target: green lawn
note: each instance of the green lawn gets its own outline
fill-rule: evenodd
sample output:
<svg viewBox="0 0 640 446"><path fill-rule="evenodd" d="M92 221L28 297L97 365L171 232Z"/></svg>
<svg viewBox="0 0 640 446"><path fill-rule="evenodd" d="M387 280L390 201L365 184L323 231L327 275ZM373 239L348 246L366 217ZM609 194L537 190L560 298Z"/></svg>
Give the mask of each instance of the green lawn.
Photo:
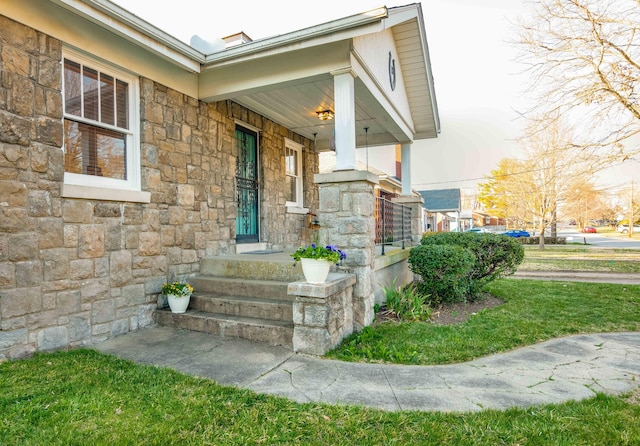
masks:
<svg viewBox="0 0 640 446"><path fill-rule="evenodd" d="M637 445L640 441L640 407L637 403L637 394L617 397L600 395L585 401L502 411L488 410L477 413L454 414L411 412L386 412L367 408L295 403L284 399L216 385L213 381L186 376L170 370L136 364L88 350L38 355L31 359L0 364L0 445L245 445L268 444L311 445L551 445Z"/></svg>
<svg viewBox="0 0 640 446"><path fill-rule="evenodd" d="M328 353L329 357L350 361L388 362L410 364L441 364L459 362L569 334L597 332L640 331L640 286L610 284L504 279L490 284L486 291L504 300L504 305L479 312L464 323L447 326L415 322L399 323L387 322L374 328L368 327L346 339L337 349Z"/></svg>
<svg viewBox="0 0 640 446"><path fill-rule="evenodd" d="M590 246L576 245L556 245L546 246L544 250L540 250L537 246L525 245L525 258L519 270L569 271L591 271L619 273L633 273L640 274L640 250L620 249L609 249Z"/></svg>
<svg viewBox="0 0 640 446"><path fill-rule="evenodd" d="M209 380L186 376L171 370L135 364L90 350L76 350L51 354L38 354L34 358L0 364L0 445L219 445L276 444L307 445L578 445L640 445L640 391L620 396L599 395L588 400L502 411L488 410L477 413L386 412L367 408L295 403L284 399L221 386ZM504 305L480 312L467 322L451 326L438 326L426 323L384 324L349 339L329 356L351 360L384 361L423 364L438 364L462 361L567 334L640 330L640 286L503 279L490 285L488 291L504 300ZM612 260L589 250L553 247L541 255L527 248L527 257L566 263L568 258L588 262ZM613 261L639 261L633 254L623 254Z"/></svg>

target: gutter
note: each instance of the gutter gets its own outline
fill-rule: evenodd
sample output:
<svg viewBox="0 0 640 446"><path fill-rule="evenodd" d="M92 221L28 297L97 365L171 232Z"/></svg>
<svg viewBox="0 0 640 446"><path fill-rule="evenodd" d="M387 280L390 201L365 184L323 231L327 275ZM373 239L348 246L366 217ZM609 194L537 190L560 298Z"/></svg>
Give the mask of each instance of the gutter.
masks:
<svg viewBox="0 0 640 446"><path fill-rule="evenodd" d="M285 34L261 39L248 43L234 47L212 54L206 55L205 64L209 65L236 59L243 56L247 56L285 46L321 37L380 22L384 19L388 17L388 11L386 7L382 7L366 12L357 14L333 21Z"/></svg>
<svg viewBox="0 0 640 446"><path fill-rule="evenodd" d="M206 56L199 51L156 27L108 0L48 0L51 2L115 34L136 45L144 48L180 66L190 72L199 73Z"/></svg>

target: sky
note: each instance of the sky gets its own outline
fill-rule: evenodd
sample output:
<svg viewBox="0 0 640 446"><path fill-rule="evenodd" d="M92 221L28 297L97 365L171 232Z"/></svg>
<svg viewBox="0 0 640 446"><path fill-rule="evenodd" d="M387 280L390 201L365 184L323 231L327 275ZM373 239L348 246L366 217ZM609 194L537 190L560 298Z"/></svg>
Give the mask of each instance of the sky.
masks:
<svg viewBox="0 0 640 446"><path fill-rule="evenodd" d="M423 0L422 5L442 131L438 138L413 142L412 151L412 184L415 189L473 188L496 168L502 157L516 158L520 155L515 141L524 124L517 113L526 107L526 78L521 66L514 62L517 50L511 42L515 33L513 22L528 11L521 0ZM186 43L196 34L208 41L243 31L254 40L296 30L384 6L399 6L407 4L410 0L326 0L319 2L292 0L250 0L230 2L214 2L209 0L113 0L119 5ZM615 170L612 179L602 179L611 186L628 175L629 165ZM381 150L371 148L370 157L373 166ZM386 170L384 166L374 166Z"/></svg>

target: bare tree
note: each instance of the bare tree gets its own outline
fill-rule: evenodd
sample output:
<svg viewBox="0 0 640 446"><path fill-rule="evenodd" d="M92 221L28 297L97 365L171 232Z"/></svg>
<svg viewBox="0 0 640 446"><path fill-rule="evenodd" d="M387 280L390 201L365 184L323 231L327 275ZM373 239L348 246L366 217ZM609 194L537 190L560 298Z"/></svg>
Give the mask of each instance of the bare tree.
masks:
<svg viewBox="0 0 640 446"><path fill-rule="evenodd" d="M628 236L632 238L634 231L634 226L640 219L640 200L638 200L637 193L638 195L637 184L636 186L632 180L630 188L626 194L626 200L628 204L626 206L626 222L629 226L628 232Z"/></svg>
<svg viewBox="0 0 640 446"><path fill-rule="evenodd" d="M601 166L615 160L620 161L640 153L640 148L629 140L640 132L640 0L527 0L533 12L532 19L519 22L519 41L523 50L519 61L526 63L531 82L530 90L537 103L531 110L524 113L526 117L540 121L539 129L559 119L577 124L575 138L571 143L594 161L598 160Z"/></svg>
<svg viewBox="0 0 640 446"><path fill-rule="evenodd" d="M576 220L578 227L583 228L589 225L590 220L608 220L611 211L605 201L605 194L601 191L597 189L592 180L583 176L578 176L569 185L567 189L566 199L562 207L562 213Z"/></svg>
<svg viewBox="0 0 640 446"><path fill-rule="evenodd" d="M568 143L573 138L573 129L559 120L546 124L542 129L536 128L540 121L532 121L520 141L525 156L525 160L502 160L487 183L481 184L480 200L486 207L496 209L498 217L504 215L509 219L516 217L521 221L528 222L536 229L540 237L540 248L544 250L544 238L547 228L551 227L554 235L556 220L561 204L576 194L576 184L586 183L589 175L590 160L581 158L579 149Z"/></svg>

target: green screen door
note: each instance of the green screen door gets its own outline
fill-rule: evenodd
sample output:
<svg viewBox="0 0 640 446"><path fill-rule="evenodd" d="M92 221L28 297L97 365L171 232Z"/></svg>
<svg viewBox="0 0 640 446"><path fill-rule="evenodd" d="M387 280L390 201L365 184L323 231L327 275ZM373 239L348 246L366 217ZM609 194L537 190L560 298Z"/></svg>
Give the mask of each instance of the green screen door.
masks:
<svg viewBox="0 0 640 446"><path fill-rule="evenodd" d="M237 203L236 228L236 239L237 243L255 243L259 241L258 226L258 159L257 146L258 136L256 132L237 126L235 130L237 154L236 177Z"/></svg>

